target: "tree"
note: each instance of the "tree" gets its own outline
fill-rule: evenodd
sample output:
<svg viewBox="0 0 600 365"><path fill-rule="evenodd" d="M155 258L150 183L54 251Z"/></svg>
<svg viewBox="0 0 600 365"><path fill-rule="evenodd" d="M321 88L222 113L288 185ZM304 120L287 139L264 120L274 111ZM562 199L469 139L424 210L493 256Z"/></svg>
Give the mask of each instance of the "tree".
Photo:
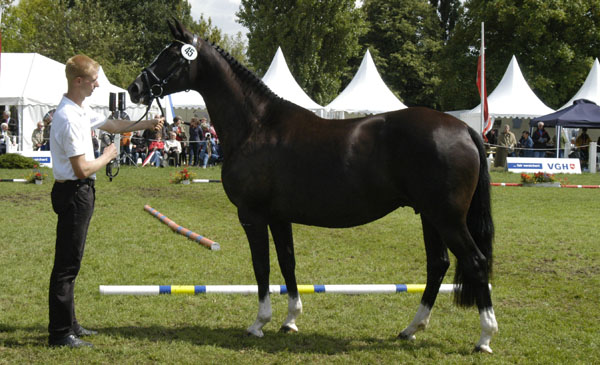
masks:
<svg viewBox="0 0 600 365"><path fill-rule="evenodd" d="M363 7L366 14L366 20L370 28L363 41L371 50L376 64L384 80L392 90L399 94L405 103L410 106L423 105L436 108L438 104L436 93L440 82L439 73L436 61L443 44L442 29L434 7L425 0L366 0Z"/></svg>
<svg viewBox="0 0 600 365"><path fill-rule="evenodd" d="M202 17L196 23L190 15L190 4L185 0L166 1L156 0L21 0L18 5L8 7L2 21L3 52L36 52L63 63L74 54L83 53L97 60L102 66L108 78L115 84L126 88L143 67L149 64L171 39L165 19L155 14L170 14L192 30L198 32L201 36L211 38L216 42L224 42L223 47L233 47L233 54L240 57L239 61L244 62L243 51L245 46L240 37L223 36L218 28L212 26L210 19L206 20Z"/></svg>
<svg viewBox="0 0 600 365"><path fill-rule="evenodd" d="M270 1L256 0L242 0L238 15L241 23L249 29L248 40L248 57L251 64L259 75L263 75L268 68L277 48L281 47L292 73L302 88L318 103L324 105L333 100L340 93L341 78L351 72L348 62L352 57L356 57L360 49L358 42L359 37L364 31L364 24L360 11L356 9L354 0L332 0L328 1L312 0L274 0Z"/></svg>
<svg viewBox="0 0 600 365"><path fill-rule="evenodd" d="M477 89L475 83L477 59L479 52L481 22L485 22L486 64L487 91L491 93L500 80L512 56L515 55L527 82L540 99L552 108L560 107L571 98L582 84L594 60L600 53L600 2L596 0L559 0L551 1L523 0L504 0L500 1L468 0L465 4L465 12L456 26L441 59L441 75L443 79L441 91L442 105L446 110L471 108L479 103Z"/></svg>
<svg viewBox="0 0 600 365"><path fill-rule="evenodd" d="M461 0L430 0L430 4L437 10L441 25L444 31L444 40L447 41L458 20L459 14L461 7Z"/></svg>

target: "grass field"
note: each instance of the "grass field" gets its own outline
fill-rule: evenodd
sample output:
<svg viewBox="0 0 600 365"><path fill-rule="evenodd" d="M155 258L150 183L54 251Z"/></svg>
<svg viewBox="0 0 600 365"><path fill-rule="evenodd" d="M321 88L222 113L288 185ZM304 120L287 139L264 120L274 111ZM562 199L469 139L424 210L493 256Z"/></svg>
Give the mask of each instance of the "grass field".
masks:
<svg viewBox="0 0 600 365"><path fill-rule="evenodd" d="M256 296L164 296L142 297L99 296L98 285L135 284L255 284L247 241L239 224L234 206L228 201L220 184L169 185L174 168L124 168L112 183L99 173L96 207L89 233L85 256L76 289L77 314L81 324L101 332L92 339L95 349L52 349L47 346L47 287L53 259L56 217L50 203L51 178L43 185L0 182L0 363L45 364L78 363L176 363L267 364L300 363L342 364L354 363L431 364L597 363L600 356L600 244L597 239L600 215L600 190L578 189L492 187L493 211L496 228L493 298L500 331L492 341L493 355L471 353L480 334L477 310L455 308L449 295L439 295L428 330L418 334L415 342L396 341L397 334L412 320L421 296L413 294L346 296L342 295L303 295L304 313L298 320L299 334L280 334L278 330L287 312L287 297L273 296L273 322L266 326L264 339L245 337L245 330L256 317ZM378 221L360 227L336 230L294 225L298 281L302 284L382 283L423 283L425 279L425 255L419 217L409 208L402 208ZM175 233L142 209L147 203L181 225L221 243L221 251L210 251ZM600 174L568 176L568 184L600 184ZM283 284L271 244L271 284ZM492 172L493 182L519 182L518 174ZM0 170L0 178L22 178L29 170ZM220 178L220 169L197 170L198 178ZM451 284L454 262L444 282Z"/></svg>

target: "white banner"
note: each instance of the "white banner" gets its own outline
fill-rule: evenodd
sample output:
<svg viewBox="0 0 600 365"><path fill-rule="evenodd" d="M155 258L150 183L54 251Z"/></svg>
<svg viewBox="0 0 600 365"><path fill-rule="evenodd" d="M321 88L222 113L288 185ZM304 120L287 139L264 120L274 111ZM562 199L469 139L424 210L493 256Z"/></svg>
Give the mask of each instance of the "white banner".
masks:
<svg viewBox="0 0 600 365"><path fill-rule="evenodd" d="M543 172L555 174L562 174L566 173L571 174L581 174L581 168L579 159L561 158L558 159L554 158L521 158L507 157L507 163L508 171L517 173L521 173L523 172L528 173Z"/></svg>
<svg viewBox="0 0 600 365"><path fill-rule="evenodd" d="M50 151L19 151L15 153L17 153L23 155L21 156L29 157L33 159L38 162L41 166L52 168L52 164L51 153Z"/></svg>

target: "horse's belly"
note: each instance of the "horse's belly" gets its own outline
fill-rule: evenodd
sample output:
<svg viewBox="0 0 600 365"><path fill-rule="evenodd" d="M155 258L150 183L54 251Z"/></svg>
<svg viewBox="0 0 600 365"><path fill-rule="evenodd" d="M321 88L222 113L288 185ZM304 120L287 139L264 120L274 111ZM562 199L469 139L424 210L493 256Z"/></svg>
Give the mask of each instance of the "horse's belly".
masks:
<svg viewBox="0 0 600 365"><path fill-rule="evenodd" d="M343 201L334 199L330 199L321 201L309 200L303 200L289 201L285 207L279 207L274 210L274 215L294 223L333 228L341 228L362 225L378 219L388 214L401 206L406 205L399 199L391 198L387 200L375 199L356 199L349 197Z"/></svg>

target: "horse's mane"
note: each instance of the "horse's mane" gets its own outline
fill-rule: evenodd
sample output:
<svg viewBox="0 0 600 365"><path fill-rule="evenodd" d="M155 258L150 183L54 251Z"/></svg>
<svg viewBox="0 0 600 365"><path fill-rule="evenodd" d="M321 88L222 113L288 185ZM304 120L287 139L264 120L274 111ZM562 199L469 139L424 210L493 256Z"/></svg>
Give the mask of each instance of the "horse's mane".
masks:
<svg viewBox="0 0 600 365"><path fill-rule="evenodd" d="M238 61L232 55L215 43L205 39L207 43L211 45L224 59L231 67L234 72L240 79L240 80L248 82L248 85L256 87L254 91L258 91L263 95L275 101L281 101L285 100L280 97L276 94L253 72L247 68Z"/></svg>

